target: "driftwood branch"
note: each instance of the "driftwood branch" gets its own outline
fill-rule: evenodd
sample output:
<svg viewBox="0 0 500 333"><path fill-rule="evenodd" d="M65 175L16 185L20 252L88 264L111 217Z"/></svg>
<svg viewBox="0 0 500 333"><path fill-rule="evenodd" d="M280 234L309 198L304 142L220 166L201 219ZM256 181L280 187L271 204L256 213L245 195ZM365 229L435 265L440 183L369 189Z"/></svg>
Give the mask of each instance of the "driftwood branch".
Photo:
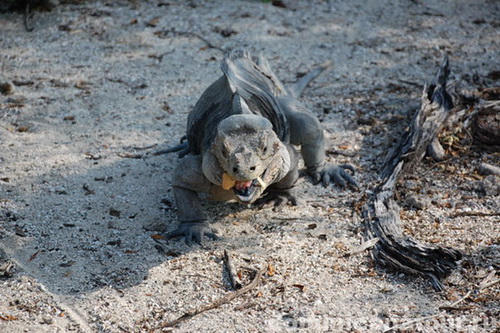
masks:
<svg viewBox="0 0 500 333"><path fill-rule="evenodd" d="M420 110L415 114L409 129L403 136L399 144L390 154L381 172L383 180L374 193L364 209L364 214L367 239L378 238L379 240L374 246L372 253L376 261L382 264L406 273L421 275L429 279L433 287L437 290L442 290L443 286L440 279L446 276L456 267L456 263L461 257L461 253L454 249L422 244L402 234L399 207L394 199L395 187L401 176L416 166L424 156L427 148L432 142L448 117L453 106L453 100L446 90L446 85L449 73L448 59L445 58L431 84L424 88Z"/></svg>

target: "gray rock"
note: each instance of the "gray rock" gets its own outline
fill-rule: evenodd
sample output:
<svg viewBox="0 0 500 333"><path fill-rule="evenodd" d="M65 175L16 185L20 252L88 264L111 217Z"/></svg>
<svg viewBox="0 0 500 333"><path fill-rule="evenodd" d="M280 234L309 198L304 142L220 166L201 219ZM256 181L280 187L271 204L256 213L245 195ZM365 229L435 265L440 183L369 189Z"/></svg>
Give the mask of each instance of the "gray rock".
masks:
<svg viewBox="0 0 500 333"><path fill-rule="evenodd" d="M481 163L478 168L479 173L483 175L496 175L500 176L500 167L495 166L490 164L485 163Z"/></svg>
<svg viewBox="0 0 500 333"><path fill-rule="evenodd" d="M426 195L421 194L417 194L411 196L406 199L406 204L409 208L417 210L421 210L427 207L431 204L431 202L430 198Z"/></svg>
<svg viewBox="0 0 500 333"><path fill-rule="evenodd" d="M489 196L499 195L500 194L500 190L499 177L495 175L489 175L481 181L479 183L479 190L486 195Z"/></svg>

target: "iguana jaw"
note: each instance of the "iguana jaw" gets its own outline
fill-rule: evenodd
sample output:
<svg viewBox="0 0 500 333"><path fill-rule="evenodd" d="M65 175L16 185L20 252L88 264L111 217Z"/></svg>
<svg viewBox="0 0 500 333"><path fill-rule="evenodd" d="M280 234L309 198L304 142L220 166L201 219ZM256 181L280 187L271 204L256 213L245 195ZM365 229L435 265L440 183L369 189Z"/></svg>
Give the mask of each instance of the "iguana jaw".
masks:
<svg viewBox="0 0 500 333"><path fill-rule="evenodd" d="M252 203L259 198L262 193L267 186L264 182L260 176L255 179L242 181L234 180L229 174L225 173L223 177L223 188L227 190L232 189L235 195L239 202L247 204L251 204Z"/></svg>
<svg viewBox="0 0 500 333"><path fill-rule="evenodd" d="M233 190L237 198L241 203L245 203L249 204L255 201L260 195L261 191L260 186L256 178L255 180L241 182L237 181L234 185Z"/></svg>

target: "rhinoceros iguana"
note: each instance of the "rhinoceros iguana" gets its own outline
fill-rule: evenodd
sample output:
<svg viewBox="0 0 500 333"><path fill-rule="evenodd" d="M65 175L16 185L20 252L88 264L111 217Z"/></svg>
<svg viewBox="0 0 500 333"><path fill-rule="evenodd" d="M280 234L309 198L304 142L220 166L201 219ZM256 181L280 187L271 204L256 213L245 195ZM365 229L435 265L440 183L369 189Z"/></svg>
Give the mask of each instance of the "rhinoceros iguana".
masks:
<svg viewBox="0 0 500 333"><path fill-rule="evenodd" d="M293 202L293 198L287 190L293 187L299 176L299 156L294 147L298 145L308 173L316 183L322 182L326 186L332 180L342 186L348 183L358 187L357 183L344 169L354 171L351 165L334 166L325 163L325 142L319 120L296 99L307 84L324 70L325 66L317 68L297 82L295 86L287 90L272 72L266 59L260 56L255 62L246 50L233 50L226 55L221 64L223 75L206 89L189 115L187 122L187 141L164 152L178 151L182 158L174 173L173 188L180 224L177 229L167 235L168 238L183 236L190 242L193 238L200 243L204 237L218 238L202 210L199 194L203 193L211 199L225 201L236 200L244 204L251 204L264 195L268 198L278 198Z"/></svg>

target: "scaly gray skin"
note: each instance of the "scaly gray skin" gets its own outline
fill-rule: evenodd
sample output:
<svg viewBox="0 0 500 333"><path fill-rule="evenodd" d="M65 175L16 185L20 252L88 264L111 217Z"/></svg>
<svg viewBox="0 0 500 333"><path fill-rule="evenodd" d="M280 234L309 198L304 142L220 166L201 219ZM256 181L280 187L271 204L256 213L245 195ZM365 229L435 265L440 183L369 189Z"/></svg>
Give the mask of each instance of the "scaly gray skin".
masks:
<svg viewBox="0 0 500 333"><path fill-rule="evenodd" d="M299 81L295 87L287 91L271 70L265 58L259 58L255 63L246 51L236 50L229 53L222 62L221 69L224 75L206 89L188 117L187 130L187 142L168 151L181 151L181 155L186 155L180 162L173 176L173 186L180 224L178 228L166 236L170 238L184 235L188 241L194 239L200 243L205 237L218 238L209 224L202 209L199 194L203 194L210 199L223 201L236 200L244 204L254 203L266 191L275 194L264 198L274 199L276 195L290 199L286 191L293 187L299 176L298 167L299 156L293 146L300 146L300 152L308 173L316 183L322 182L326 187L332 180L343 187L348 183L357 187L357 183L344 169L354 170L351 166L335 166L325 164L325 142L319 120L296 99L307 84L324 70L324 66L315 70Z"/></svg>

